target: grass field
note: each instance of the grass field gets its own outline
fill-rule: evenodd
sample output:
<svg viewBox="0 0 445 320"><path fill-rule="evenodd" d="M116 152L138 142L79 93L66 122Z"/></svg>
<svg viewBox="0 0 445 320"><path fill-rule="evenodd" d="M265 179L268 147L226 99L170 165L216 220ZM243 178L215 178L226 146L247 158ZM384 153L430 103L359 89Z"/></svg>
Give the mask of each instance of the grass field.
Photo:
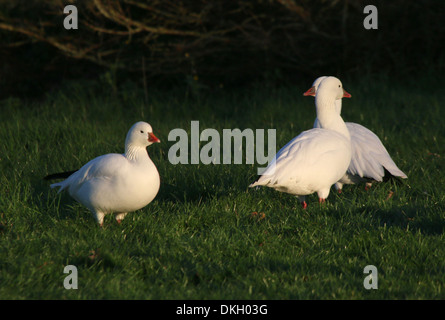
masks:
<svg viewBox="0 0 445 320"><path fill-rule="evenodd" d="M277 150L296 135L312 126L315 117L314 100L301 94L311 86L312 80L299 86L275 88L262 83L243 90L190 87L185 90L173 88L163 92L149 89L146 101L144 91L129 83L118 87L102 83L66 84L34 102L11 98L0 103L0 299L445 299L445 180L444 176L445 136L445 101L440 83L431 78L395 82L383 77L377 79L343 80L344 88L353 95L342 103L344 120L363 124L380 137L396 163L408 176L407 180L374 185L368 192L362 186L346 186L340 196L333 189L325 205L318 205L316 194L308 197L309 207L303 211L294 197L265 188L254 190L247 188L256 178L257 165L171 165L168 160L168 149L174 142L167 141L168 133L176 127L190 131L190 120L200 120L200 131L206 128L277 129ZM123 153L125 135L132 124L140 119L149 122L162 143L149 147L149 152L161 175L161 189L155 200L145 208L131 214L119 225L109 216L101 230L87 210L64 193L59 195L41 178L50 173L75 169L97 156L112 152ZM75 265L78 270L78 290L66 290L63 285L65 265ZM366 265L375 265L378 271L378 290L366 290L363 285Z"/></svg>

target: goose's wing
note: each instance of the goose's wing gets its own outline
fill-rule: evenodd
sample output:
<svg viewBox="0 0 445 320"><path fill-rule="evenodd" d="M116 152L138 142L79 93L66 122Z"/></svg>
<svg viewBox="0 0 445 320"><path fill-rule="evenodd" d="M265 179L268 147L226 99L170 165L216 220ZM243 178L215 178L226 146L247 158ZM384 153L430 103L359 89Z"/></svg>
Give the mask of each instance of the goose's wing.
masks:
<svg viewBox="0 0 445 320"><path fill-rule="evenodd" d="M338 139L344 139L339 133L323 129L315 128L303 132L281 148L267 168L263 175L254 183L251 186L274 184L281 184L288 180L299 181L303 175L310 175L313 170L316 175L317 165L319 160L329 154L335 155L338 151Z"/></svg>
<svg viewBox="0 0 445 320"><path fill-rule="evenodd" d="M84 183L93 179L111 179L121 173L125 168L128 161L122 154L107 154L93 159L87 163L85 165L62 182L51 184L51 188L60 187L59 192L67 188L70 188L70 193L74 192L81 187Z"/></svg>
<svg viewBox="0 0 445 320"><path fill-rule="evenodd" d="M397 167L379 138L370 130L363 126L355 123L346 123L351 136L352 156L350 165L348 169L348 173L362 177L372 178L377 181L382 181L385 174L384 169L388 170L392 175L403 178L407 178L407 176Z"/></svg>

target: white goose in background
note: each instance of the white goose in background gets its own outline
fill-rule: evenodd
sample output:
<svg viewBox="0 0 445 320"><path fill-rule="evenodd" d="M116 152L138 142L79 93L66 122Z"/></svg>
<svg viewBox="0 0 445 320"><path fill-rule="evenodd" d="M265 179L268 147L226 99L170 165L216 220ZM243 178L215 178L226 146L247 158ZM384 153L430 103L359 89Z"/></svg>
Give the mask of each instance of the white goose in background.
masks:
<svg viewBox="0 0 445 320"><path fill-rule="evenodd" d="M345 122L351 136L352 158L346 174L335 184L337 191L341 192L344 184L353 184L366 182L366 189L372 185L371 180L381 182L385 176L385 170L394 177L407 178L406 174L401 171L394 162L379 138L370 130L360 124L349 122ZM328 77L322 76L315 80L311 88L304 93L305 96L315 96L319 86L322 81ZM341 115L342 100L340 99L335 101L337 114ZM314 128L318 128L323 127L317 116L314 123Z"/></svg>
<svg viewBox="0 0 445 320"><path fill-rule="evenodd" d="M51 188L60 187L59 192L67 188L71 197L85 206L92 212L98 223L102 226L105 214L114 213L116 219L119 223L128 213L142 208L149 204L157 195L160 185L160 177L157 169L148 154L146 147L160 141L153 133L152 128L147 122L137 122L129 130L126 137L124 154L108 154L100 156L90 161L62 182L51 184Z"/></svg>
<svg viewBox="0 0 445 320"><path fill-rule="evenodd" d="M303 208L308 207L304 196L317 192L321 204L329 195L331 186L339 180L345 173L351 160L351 147L349 131L340 115L335 109L335 100L351 96L343 89L341 81L334 77L327 77L320 85L315 97L317 116L324 128L314 128L303 132L288 143L279 151L262 176L249 187L265 186L297 196L302 204Z"/></svg>

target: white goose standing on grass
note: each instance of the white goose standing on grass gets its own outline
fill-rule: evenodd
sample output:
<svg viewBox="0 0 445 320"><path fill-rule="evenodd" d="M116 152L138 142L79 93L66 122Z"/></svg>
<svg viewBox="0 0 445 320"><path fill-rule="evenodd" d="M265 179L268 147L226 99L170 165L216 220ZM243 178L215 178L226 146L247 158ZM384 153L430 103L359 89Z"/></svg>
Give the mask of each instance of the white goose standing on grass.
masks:
<svg viewBox="0 0 445 320"><path fill-rule="evenodd" d="M370 130L360 124L349 122L345 122L351 136L352 158L346 174L335 184L337 191L341 192L344 184L354 184L366 182L366 188L370 188L372 180L380 182L384 180L386 172L395 177L407 178L406 174L401 171L394 162L379 138ZM305 96L315 96L319 86L322 81L328 77L322 76L315 80L311 88L304 93ZM342 100L340 99L335 101L336 107L336 111L340 116L342 105ZM323 128L317 116L314 123L314 128Z"/></svg>
<svg viewBox="0 0 445 320"><path fill-rule="evenodd" d="M146 147L160 141L153 133L152 128L147 122L137 122L129 130L126 137L124 154L108 154L100 156L90 161L62 182L51 184L51 188L60 187L59 192L67 188L72 197L90 210L99 224L102 226L106 214L114 213L115 219L119 222L130 212L143 208L155 198L160 188L160 177L157 169L148 154Z"/></svg>
<svg viewBox="0 0 445 320"><path fill-rule="evenodd" d="M324 128L314 128L303 132L288 143L279 151L262 176L249 187L265 186L297 196L302 204L303 208L308 207L304 196L317 192L321 204L329 195L331 186L339 180L345 173L351 160L351 145L349 131L340 115L335 109L335 100L352 96L344 90L339 79L332 77L327 77L321 83L315 97L315 101L317 116Z"/></svg>

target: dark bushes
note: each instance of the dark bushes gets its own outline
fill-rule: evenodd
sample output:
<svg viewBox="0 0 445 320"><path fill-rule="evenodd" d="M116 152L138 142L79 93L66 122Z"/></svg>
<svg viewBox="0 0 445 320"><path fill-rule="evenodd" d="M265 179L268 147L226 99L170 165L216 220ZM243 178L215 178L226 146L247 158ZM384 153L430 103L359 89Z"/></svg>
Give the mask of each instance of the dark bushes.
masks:
<svg viewBox="0 0 445 320"><path fill-rule="evenodd" d="M106 69L120 70L139 78L170 78L187 76L217 83L231 82L238 83L261 77L291 79L303 75L382 72L397 74L406 74L439 64L443 56L439 48L445 37L445 26L441 18L445 9L445 3L440 0L428 0L409 2L401 0L385 1L343 0L334 1L284 0L254 0L250 1L204 0L183 1L171 0L121 0L63 1L59 0L31 1L0 1L0 57L3 63L0 73L2 86L29 79L54 79L91 76ZM78 9L79 30L65 30L63 26L63 7L72 2ZM373 3L378 9L378 30L367 30L363 27L364 7Z"/></svg>

